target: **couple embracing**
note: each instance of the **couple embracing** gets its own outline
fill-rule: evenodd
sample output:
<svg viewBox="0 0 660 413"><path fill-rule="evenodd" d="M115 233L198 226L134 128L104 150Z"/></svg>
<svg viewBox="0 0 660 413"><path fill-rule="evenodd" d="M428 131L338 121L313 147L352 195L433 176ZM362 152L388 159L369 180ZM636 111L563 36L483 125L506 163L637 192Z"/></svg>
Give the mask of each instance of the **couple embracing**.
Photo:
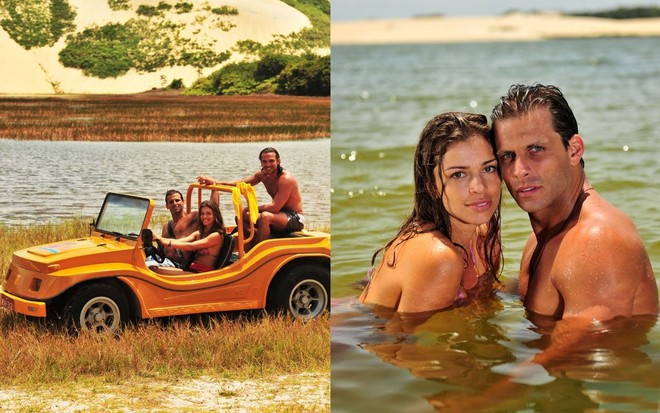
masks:
<svg viewBox="0 0 660 413"><path fill-rule="evenodd" d="M391 308L402 313L418 313L442 309L461 304L482 292L492 292L501 264L500 221L501 186L502 179L519 206L528 213L533 231L524 248L518 282L519 292L528 311L557 319L576 319L590 321L659 313L657 286L648 254L632 221L598 194L586 179L583 160L584 146L573 112L558 87L538 85L513 85L491 112L492 130L483 114L447 113L438 115L428 122L418 141L414 162L415 189L413 210L394 238L374 254L372 261L382 252L382 260L372 267L369 282L359 298L362 302Z"/></svg>

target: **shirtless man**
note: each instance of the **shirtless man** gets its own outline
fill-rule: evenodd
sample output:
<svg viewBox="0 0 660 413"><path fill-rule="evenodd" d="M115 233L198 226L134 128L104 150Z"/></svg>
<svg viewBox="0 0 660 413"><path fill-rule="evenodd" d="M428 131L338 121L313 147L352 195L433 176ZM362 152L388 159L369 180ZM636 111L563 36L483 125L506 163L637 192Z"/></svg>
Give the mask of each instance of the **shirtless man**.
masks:
<svg viewBox="0 0 660 413"><path fill-rule="evenodd" d="M186 213L183 195L177 190L172 189L167 191L165 199L166 203L166 207L170 212L172 219L163 226L162 233L162 237L167 238L173 238L177 239L186 237L198 229L198 211L193 211L189 214ZM163 263L157 265L164 266L171 266L175 263L183 264L188 258L189 252L179 252L173 248L165 246L166 257L174 263L168 263L167 260Z"/></svg>
<svg viewBox="0 0 660 413"><path fill-rule="evenodd" d="M528 311L557 319L608 320L618 316L631 316L658 313L658 291L649 257L634 225L626 215L602 198L586 179L583 160L584 144L573 113L560 90L553 86L536 85L532 86L514 85L494 109L491 116L497 157L503 178L509 191L520 207L528 213L533 231L524 249L519 278L519 291Z"/></svg>
<svg viewBox="0 0 660 413"><path fill-rule="evenodd" d="M216 184L235 185L239 182L245 182L254 186L262 182L272 199L270 203L258 206L259 216L257 223L257 230L253 245L270 237L271 229L284 232L301 231L304 227L304 216L302 200L296 178L281 166L279 154L274 148L269 147L262 150L259 155L261 169L240 181L226 182L219 182L210 177L204 176L197 177L200 183L210 185Z"/></svg>

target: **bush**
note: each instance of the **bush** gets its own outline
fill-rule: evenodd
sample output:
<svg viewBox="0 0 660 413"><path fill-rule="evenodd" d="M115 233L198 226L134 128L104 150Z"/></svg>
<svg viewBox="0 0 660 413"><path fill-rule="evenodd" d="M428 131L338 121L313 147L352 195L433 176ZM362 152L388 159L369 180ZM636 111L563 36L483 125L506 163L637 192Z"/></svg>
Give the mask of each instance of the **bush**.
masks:
<svg viewBox="0 0 660 413"><path fill-rule="evenodd" d="M330 56L314 56L303 61L303 62L287 67L280 75L277 80L277 86L276 93L291 95L320 96L330 96Z"/></svg>
<svg viewBox="0 0 660 413"><path fill-rule="evenodd" d="M176 3L174 7L177 12L177 13L181 14L190 12L193 8L193 4L186 2L182 2L180 3Z"/></svg>
<svg viewBox="0 0 660 413"><path fill-rule="evenodd" d="M255 75L255 80L262 81L278 76L284 69L288 65L295 61L300 60L300 59L293 56L277 54L278 55L268 55L263 57L257 64Z"/></svg>
<svg viewBox="0 0 660 413"><path fill-rule="evenodd" d="M227 6L223 6L211 9L212 14L223 15L237 15L239 14L239 10L235 7Z"/></svg>
<svg viewBox="0 0 660 413"><path fill-rule="evenodd" d="M137 8L136 12L139 16L140 15L147 17L155 17L161 15L161 13L159 9L155 7L146 5L141 5Z"/></svg>
<svg viewBox="0 0 660 413"><path fill-rule="evenodd" d="M109 8L116 11L123 10L129 10L130 8L129 0L107 0Z"/></svg>
<svg viewBox="0 0 660 413"><path fill-rule="evenodd" d="M34 47L53 46L64 34L76 30L75 22L76 12L72 9L67 0L53 0L46 2L39 0L5 0L0 2L1 18L0 25L16 43L28 50Z"/></svg>
<svg viewBox="0 0 660 413"><path fill-rule="evenodd" d="M82 69L87 76L95 76L101 78L116 77L126 73L132 66L132 60L139 43L139 38L129 31L125 30L122 24L109 24L103 27L87 29L77 35L70 38L68 45L59 53L59 60L66 67L76 67Z"/></svg>
<svg viewBox="0 0 660 413"><path fill-rule="evenodd" d="M257 64L254 62L242 62L238 63L233 63L226 66L214 73L214 77L213 88L216 94L221 95L245 95L255 93L258 86L259 82L255 80L254 75Z"/></svg>
<svg viewBox="0 0 660 413"><path fill-rule="evenodd" d="M182 89L185 87L182 79L178 78L180 79L174 79L167 88L168 89L177 90Z"/></svg>

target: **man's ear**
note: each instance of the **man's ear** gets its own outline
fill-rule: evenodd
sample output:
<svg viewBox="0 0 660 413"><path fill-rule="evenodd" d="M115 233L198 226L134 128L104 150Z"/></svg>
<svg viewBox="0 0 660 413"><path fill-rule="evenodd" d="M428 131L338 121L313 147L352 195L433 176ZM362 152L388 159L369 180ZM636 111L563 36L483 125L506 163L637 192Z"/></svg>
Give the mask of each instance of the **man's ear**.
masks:
<svg viewBox="0 0 660 413"><path fill-rule="evenodd" d="M569 155L571 160L571 164L578 165L583 156L584 152L584 144L583 140L579 134L575 134L570 138L568 147Z"/></svg>

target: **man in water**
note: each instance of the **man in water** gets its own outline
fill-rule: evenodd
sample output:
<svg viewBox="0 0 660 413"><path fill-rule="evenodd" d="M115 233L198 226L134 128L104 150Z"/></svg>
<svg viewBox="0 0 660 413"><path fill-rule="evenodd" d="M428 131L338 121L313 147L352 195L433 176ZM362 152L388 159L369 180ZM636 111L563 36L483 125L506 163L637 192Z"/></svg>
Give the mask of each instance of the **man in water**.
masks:
<svg viewBox="0 0 660 413"><path fill-rule="evenodd" d="M213 178L205 176L197 177L200 183L210 185L214 184L235 185L239 182L245 182L254 186L262 182L272 199L270 203L258 206L259 216L257 223L257 231L252 245L270 237L271 230L289 233L302 230L304 226L303 204L296 178L281 166L279 153L273 147L267 147L260 152L259 157L261 169L240 181L226 182L217 182Z"/></svg>
<svg viewBox="0 0 660 413"><path fill-rule="evenodd" d="M572 111L560 90L556 86L532 85L514 85L495 107L491 115L494 143L501 173L509 191L520 207L528 213L533 231L524 249L519 278L519 290L528 311L558 319L572 318L591 321L658 313L658 292L651 263L642 241L632 221L598 194L586 179L583 160L584 142L578 131L577 122Z"/></svg>

